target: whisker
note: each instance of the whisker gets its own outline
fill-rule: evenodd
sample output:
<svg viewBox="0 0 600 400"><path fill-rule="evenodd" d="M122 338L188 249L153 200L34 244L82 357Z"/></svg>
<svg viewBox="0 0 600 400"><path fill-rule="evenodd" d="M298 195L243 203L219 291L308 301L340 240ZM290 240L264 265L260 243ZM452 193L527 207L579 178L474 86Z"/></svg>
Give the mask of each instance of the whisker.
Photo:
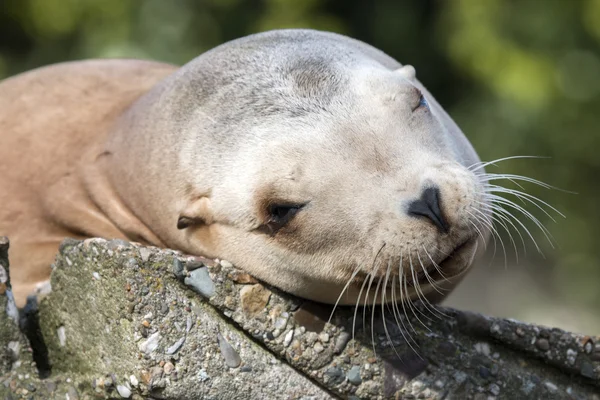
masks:
<svg viewBox="0 0 600 400"><path fill-rule="evenodd" d="M353 320L352 327L352 339L354 342L355 336L356 319L359 306L360 300L362 296L362 293L367 282L367 279L369 275L371 275L370 271L365 278L362 285L361 286L358 297L356 302L356 306L354 310Z"/></svg>
<svg viewBox="0 0 600 400"><path fill-rule="evenodd" d="M494 246L494 250L492 256L493 259L496 255L497 249L497 241L499 241L501 245L505 261L505 265L507 265L507 255L505 246L503 241L500 235L497 230L487 216L479 211L476 207L471 207L471 209L475 211L480 212L481 216L478 216L472 213L468 210L464 210L472 217L483 226L485 226L490 230L493 241ZM479 233L485 246L486 241L483 235L476 225L473 221L469 221L472 225Z"/></svg>
<svg viewBox="0 0 600 400"><path fill-rule="evenodd" d="M415 318L427 331L431 332L431 329L420 319L415 311L415 309L424 317L430 321L432 320L426 315L418 308L414 305L413 305L411 300L407 296L406 303L411 312L415 317ZM407 279L404 279L403 281L405 293L408 295L409 291L408 292ZM415 331L413 326L414 333L417 334L416 329ZM410 318L408 318L409 323L410 322Z"/></svg>
<svg viewBox="0 0 600 400"><path fill-rule="evenodd" d="M425 303L424 296L420 290L420 286L418 281L416 278L416 274L413 266L411 254L413 250L409 249L409 260L411 272L412 281L415 291L418 300L422 300L427 311L431 312L427 307ZM431 318L422 311L421 312L420 308L415 307L424 318L431 322Z"/></svg>
<svg viewBox="0 0 600 400"><path fill-rule="evenodd" d="M353 273L346 284L342 290L335 303L327 323L331 323L332 318L339 303L343 295L349 287L352 282L361 269L360 265L358 265L353 272Z"/></svg>
<svg viewBox="0 0 600 400"><path fill-rule="evenodd" d="M369 303L371 302L370 297L371 299L371 287L375 277L375 269L371 274L371 278L368 285L366 295L365 301L363 305L363 327L365 330L367 326L366 322L366 319L367 307L369 307Z"/></svg>
<svg viewBox="0 0 600 400"><path fill-rule="evenodd" d="M399 266L399 288L401 301L401 305L403 310L404 315L407 316L407 321L412 331L416 334L418 334L414 327L410 319L406 310L406 305L404 304L409 304L409 308L415 317L416 317L412 309L409 296L408 295L408 291L406 282L407 280L402 269L402 251L401 253L401 258ZM403 296L403 288L405 293Z"/></svg>
<svg viewBox="0 0 600 400"><path fill-rule="evenodd" d="M499 221L503 221L509 224L516 231L520 238L523 246L524 254L526 254L526 246L524 238L519 230L515 224L509 219L502 214L501 210L506 211L499 206L498 206L477 201L475 202L479 203L484 208L488 210L491 214L493 219L501 224L509 235L512 241L512 235L510 231L506 225ZM515 251L518 258L518 252L515 246ZM512 242L516 245L515 241ZM500 210L497 209L500 208Z"/></svg>
<svg viewBox="0 0 600 400"><path fill-rule="evenodd" d="M489 185L490 189L488 192L495 192L511 194L522 200L530 203L534 205L547 215L550 219L551 218L555 223L556 221L548 211L541 206L538 202L547 207L562 217L566 219L566 216L554 207L542 200L531 194L500 186L496 185Z"/></svg>
<svg viewBox="0 0 600 400"><path fill-rule="evenodd" d="M401 325L400 331L403 338L408 345L411 350L421 358L418 352L411 343L412 341L418 348L418 344L410 334L404 322L397 304L397 300L395 294L396 293L395 276L392 276L392 309L395 320L397 325L399 326ZM401 289L400 276L398 285ZM403 314L407 317L409 316L406 313ZM406 334L404 333L406 330Z"/></svg>
<svg viewBox="0 0 600 400"><path fill-rule="evenodd" d="M485 237L477 225L471 221L469 221L478 233L480 237L481 237L484 244L484 249L487 249L487 244L485 238ZM494 255L496 251L496 243L494 239ZM467 210L465 211L472 216L474 219L475 217L475 216Z"/></svg>
<svg viewBox="0 0 600 400"><path fill-rule="evenodd" d="M385 307L388 306L386 301L388 285L388 282L391 270L391 261L388 261L384 282L383 286L384 290L382 290L381 312L383 325L385 334L394 352L395 352L399 359L401 358L395 347L391 336L387 327L385 315ZM392 289L394 282L392 279ZM392 296L392 303L393 301L393 294Z"/></svg>
<svg viewBox="0 0 600 400"><path fill-rule="evenodd" d="M449 282L448 278L446 276L443 272L440 266L436 263L428 252L425 246L422 246L426 254L434 266L437 272L441 275L443 279Z"/></svg>
<svg viewBox="0 0 600 400"><path fill-rule="evenodd" d="M490 230L492 234L492 238L494 239L494 256L496 249L496 237L501 245L503 252L504 258L505 268L508 268L507 253L505 245L503 240L498 230L494 225L495 220L493 213L490 218L481 211L475 207L471 207L471 209L482 215L478 216L474 215L472 216L477 219L483 223L486 223ZM513 242L511 233L507 230L511 241ZM515 252L517 251L516 244L515 245ZM506 226L504 226L504 227L506 231Z"/></svg>
<svg viewBox="0 0 600 400"><path fill-rule="evenodd" d="M383 249L386 245L385 241L377 252L375 256L371 267L371 271L369 271L362 285L359 293L359 297L357 300L357 305L354 311L353 324L353 340L354 338L354 333L357 313L359 306L359 301L361 297L361 294L367 281L367 279L370 275L368 290L365 294L365 298L363 306L363 330L366 329L365 312L369 299L370 287L373 280L374 276L372 272L377 268L375 267L377 259Z"/></svg>
<svg viewBox="0 0 600 400"><path fill-rule="evenodd" d="M505 209L501 207L495 207L495 211L499 214L498 215L502 214L508 220L513 219L517 224L521 226L525 232L527 234L534 244L537 250L540 254L544 254L541 251L541 250L530 231L527 228L520 220L511 213ZM526 247L524 247L524 251L526 252ZM519 232L518 229L517 232Z"/></svg>
<svg viewBox="0 0 600 400"><path fill-rule="evenodd" d="M543 159L548 158L550 157L534 156L511 156L509 157L505 157L490 161L476 163L467 168L468 170L472 171L476 171L480 169L484 168L489 165L495 165L496 163L508 160L515 159Z"/></svg>
<svg viewBox="0 0 600 400"><path fill-rule="evenodd" d="M433 288L435 290L440 294L444 294L438 289L440 289L439 287L431 277L427 271L428 270L424 267L422 262L420 258L419 252L417 252L417 256L422 270L423 271L426 278L429 283Z"/></svg>
<svg viewBox="0 0 600 400"><path fill-rule="evenodd" d="M510 200L500 196L492 194L487 194L488 197L497 204L502 204L510 207L515 209L528 218L541 230L552 247L554 248L554 244L551 238L552 236L548 229L532 214L528 211L514 202Z"/></svg>
<svg viewBox="0 0 600 400"><path fill-rule="evenodd" d="M529 177L521 175L513 174L504 174L486 173L476 175L483 178L488 182L504 179L509 180L513 182L517 181L521 181L531 183L544 188L549 189L562 191L569 192L534 178Z"/></svg>
<svg viewBox="0 0 600 400"><path fill-rule="evenodd" d="M371 332L372 346L375 357L376 355L375 343L374 330L374 326L376 306L376 302L377 296L383 277L379 277L375 292L373 299L373 303L371 307L372 311L371 320ZM383 314L382 317L383 319Z"/></svg>
<svg viewBox="0 0 600 400"><path fill-rule="evenodd" d="M431 303L427 297L423 292L420 287L420 283L418 281L417 284L419 286L418 291L420 291L422 296L423 302L426 309L435 317L440 318L447 317L447 315L440 311ZM417 252L417 257L422 270L425 274L426 278L430 284L438 293L443 294L442 292L438 290L437 286L431 279L425 267L424 267L418 251Z"/></svg>

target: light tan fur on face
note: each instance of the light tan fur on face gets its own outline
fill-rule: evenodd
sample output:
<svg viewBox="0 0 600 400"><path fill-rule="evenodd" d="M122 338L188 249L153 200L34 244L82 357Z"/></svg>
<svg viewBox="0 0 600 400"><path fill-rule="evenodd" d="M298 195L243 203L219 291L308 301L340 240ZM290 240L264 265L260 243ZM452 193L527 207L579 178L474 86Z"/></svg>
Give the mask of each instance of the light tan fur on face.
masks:
<svg viewBox="0 0 600 400"><path fill-rule="evenodd" d="M404 297L420 296L412 287L420 271L442 261L460 245L465 244L455 256L441 266L448 275L435 284L450 289L461 279L489 234L472 214L481 211L480 183L467 167L480 161L465 136L416 78L413 67L403 66L372 47L338 35L306 30L268 32L225 44L180 67L140 61L95 61L63 64L29 72L0 83L0 132L3 142L0 153L0 233L11 238L12 283L20 306L37 283L48 278L50 265L61 239L67 236L121 238L232 261L260 279L301 297L333 303L346 287L341 303L356 304L364 279L405 276L408 284ZM431 185L439 188L442 211L451 228L443 234L428 220L407 215L407 206ZM275 232L267 230L268 206L281 203L303 204L296 216ZM423 293L431 293L434 287L424 280L421 286ZM418 108L422 92L430 108Z"/></svg>

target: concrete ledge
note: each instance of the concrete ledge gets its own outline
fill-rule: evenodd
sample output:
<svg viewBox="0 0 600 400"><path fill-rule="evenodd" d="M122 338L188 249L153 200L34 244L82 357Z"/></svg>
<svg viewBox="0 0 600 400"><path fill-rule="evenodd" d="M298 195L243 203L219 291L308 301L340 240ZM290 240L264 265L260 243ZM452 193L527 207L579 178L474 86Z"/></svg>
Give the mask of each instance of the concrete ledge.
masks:
<svg viewBox="0 0 600 400"><path fill-rule="evenodd" d="M354 339L352 333L353 307L339 308L329 324L330 307L295 298L263 284L224 261L185 256L177 252L144 247L118 240L91 239L81 242L67 239L62 245L52 272L52 292L39 304L39 321L51 368L50 378L39 380L26 342L16 329L15 321L0 311L0 394L7 398L70 398L243 399L374 399L393 398L446 399L507 399L530 398L559 399L600 399L600 338L442 308L438 308L445 316L434 317L423 305L417 304L414 313L396 318L391 311L377 306L374 318L368 309L366 319L359 312ZM5 311L10 297L9 282L0 298L0 307ZM5 248L0 243L0 265L8 271ZM19 342L22 350L17 356L8 348Z"/></svg>

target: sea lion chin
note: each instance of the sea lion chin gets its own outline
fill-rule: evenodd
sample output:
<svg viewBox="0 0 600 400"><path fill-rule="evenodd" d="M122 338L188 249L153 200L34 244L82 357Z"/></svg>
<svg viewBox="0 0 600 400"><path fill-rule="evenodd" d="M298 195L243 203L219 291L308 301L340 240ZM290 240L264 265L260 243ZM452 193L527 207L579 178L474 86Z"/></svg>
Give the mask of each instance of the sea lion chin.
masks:
<svg viewBox="0 0 600 400"><path fill-rule="evenodd" d="M0 187L7 188L0 196L0 234L11 236L15 294L20 305L38 283L48 278L49 268L60 241L66 236L119 238L182 250L186 253L226 259L268 283L300 297L327 303L351 304L394 301L420 297L442 298L458 283L482 251L489 236L489 210L479 175L470 168L481 161L466 137L416 77L415 71L367 44L337 34L308 30L277 30L249 36L216 47L179 68L165 64L128 60L99 60L61 64L31 71L0 83L0 125L5 146L0 149Z"/></svg>

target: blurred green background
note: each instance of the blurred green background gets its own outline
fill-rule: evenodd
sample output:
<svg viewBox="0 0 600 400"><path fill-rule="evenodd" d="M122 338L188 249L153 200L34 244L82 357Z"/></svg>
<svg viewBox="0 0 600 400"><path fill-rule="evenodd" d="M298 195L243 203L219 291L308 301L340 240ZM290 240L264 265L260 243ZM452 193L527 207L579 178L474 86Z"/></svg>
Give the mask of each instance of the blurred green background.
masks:
<svg viewBox="0 0 600 400"><path fill-rule="evenodd" d="M182 64L222 42L256 32L283 27L307 27L338 32L369 42L404 63L415 65L419 78L459 124L485 161L512 155L537 155L551 158L507 161L488 171L527 175L578 194L526 185L526 191L551 203L567 216L554 222L534 207L527 207L549 228L558 246L554 250L538 229L528 224L546 257L538 255L532 245L516 262L513 249L506 269L502 253L478 266L448 301L449 305L592 333L600 333L600 184L600 133L600 0L415 0L411 1L313 0L0 0L0 78L50 63L94 57L146 58Z"/></svg>

